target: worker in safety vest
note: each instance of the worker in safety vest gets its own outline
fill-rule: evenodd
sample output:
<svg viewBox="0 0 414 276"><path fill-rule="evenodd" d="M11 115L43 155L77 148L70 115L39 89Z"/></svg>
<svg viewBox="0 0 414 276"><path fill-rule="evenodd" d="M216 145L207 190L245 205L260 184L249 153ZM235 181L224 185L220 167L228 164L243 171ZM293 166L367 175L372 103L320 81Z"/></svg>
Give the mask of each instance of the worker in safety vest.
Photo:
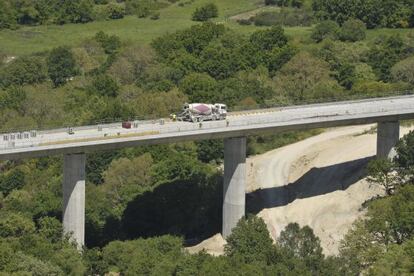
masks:
<svg viewBox="0 0 414 276"><path fill-rule="evenodd" d="M172 114L172 120L175 121L176 121L176 114Z"/></svg>

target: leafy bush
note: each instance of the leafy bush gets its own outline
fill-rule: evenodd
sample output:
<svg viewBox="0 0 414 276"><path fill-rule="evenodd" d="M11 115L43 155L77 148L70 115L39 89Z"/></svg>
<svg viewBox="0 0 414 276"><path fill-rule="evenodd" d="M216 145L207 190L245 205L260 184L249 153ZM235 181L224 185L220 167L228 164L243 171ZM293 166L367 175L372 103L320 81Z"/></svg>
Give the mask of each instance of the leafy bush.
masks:
<svg viewBox="0 0 414 276"><path fill-rule="evenodd" d="M368 53L368 64L372 66L376 73L379 78L384 81L388 81L391 80L391 68L399 61L404 58L405 52L404 54L405 48L404 42L399 35L392 35L394 36L381 37L377 39L374 46L372 46Z"/></svg>
<svg viewBox="0 0 414 276"><path fill-rule="evenodd" d="M73 55L69 48L65 47L59 47L52 50L49 54L47 61L48 69L48 73L55 87L65 84L69 78L74 76L77 74L78 70L77 71L75 60Z"/></svg>
<svg viewBox="0 0 414 276"><path fill-rule="evenodd" d="M47 77L47 70L46 65L43 58L35 56L28 56L15 59L6 66L0 69L0 86L6 87L12 85L19 85L39 83L43 82Z"/></svg>
<svg viewBox="0 0 414 276"><path fill-rule="evenodd" d="M276 5L282 7L287 7L289 6L297 8L301 8L303 5L304 0L265 0L265 5Z"/></svg>
<svg viewBox="0 0 414 276"><path fill-rule="evenodd" d="M307 10L303 9L285 9L285 8L278 12L263 12L253 17L252 20L256 26L271 26L275 25L294 26L310 26L313 21L313 16Z"/></svg>
<svg viewBox="0 0 414 276"><path fill-rule="evenodd" d="M111 3L105 8L108 10L106 10L109 19L119 19L123 18L125 14L125 7L119 4Z"/></svg>
<svg viewBox="0 0 414 276"><path fill-rule="evenodd" d="M319 42L318 43L327 38L336 39L339 31L339 26L335 21L329 20L325 20L327 21L323 21L316 25L311 35L311 38L317 42Z"/></svg>
<svg viewBox="0 0 414 276"><path fill-rule="evenodd" d="M102 31L96 33L95 38L101 45L105 52L105 53L110 55L118 52L118 51L121 46L121 42L119 37L115 35L110 36L106 34Z"/></svg>
<svg viewBox="0 0 414 276"><path fill-rule="evenodd" d="M403 27L405 28L409 26L410 18L412 15L412 5L409 1L399 0L392 1L384 0L358 1L360 0L314 0L312 4L313 9L317 17L322 20L330 19L335 21L341 25L346 21L352 18L361 20L366 24L368 28L383 27L387 27L394 28Z"/></svg>
<svg viewBox="0 0 414 276"><path fill-rule="evenodd" d="M257 262L265 262L273 250L273 242L266 225L262 218L254 216L250 216L246 218L241 218L227 239L227 243L225 246L225 252L226 256L237 257L246 263Z"/></svg>
<svg viewBox="0 0 414 276"><path fill-rule="evenodd" d="M361 20L355 19L348 19L342 26L339 33L339 39L343 41L347 41L354 42L362 40L364 40L366 36L366 25Z"/></svg>
<svg viewBox="0 0 414 276"><path fill-rule="evenodd" d="M200 7L195 10L192 16L192 20L195 21L206 21L212 18L218 17L218 10L217 6L213 3L210 3Z"/></svg>
<svg viewBox="0 0 414 276"><path fill-rule="evenodd" d="M115 97L118 95L119 90L119 86L117 82L107 75L103 74L99 75L94 79L93 84L93 88L98 94L102 96Z"/></svg>
<svg viewBox="0 0 414 276"><path fill-rule="evenodd" d="M401 81L409 83L414 86L414 57L410 57L408 58L403 60L394 65L391 69L391 75L393 80L396 81Z"/></svg>

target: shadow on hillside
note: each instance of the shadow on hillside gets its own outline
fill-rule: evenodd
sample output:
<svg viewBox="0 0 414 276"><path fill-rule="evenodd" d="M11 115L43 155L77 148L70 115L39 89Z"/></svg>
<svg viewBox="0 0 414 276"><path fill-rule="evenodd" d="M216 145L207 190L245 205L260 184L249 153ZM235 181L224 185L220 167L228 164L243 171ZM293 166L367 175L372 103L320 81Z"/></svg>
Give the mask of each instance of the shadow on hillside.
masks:
<svg viewBox="0 0 414 276"><path fill-rule="evenodd" d="M121 223L122 231L127 239L132 239L142 237L150 237L168 234L180 236L184 237L187 245L195 244L221 231L222 209L222 185L216 184L221 182L221 178L214 178L207 180L190 180L169 182L156 187L153 191L149 191L137 196L133 201L129 202L127 207L123 215Z"/></svg>
<svg viewBox="0 0 414 276"><path fill-rule="evenodd" d="M345 190L353 184L362 179L366 176L366 166L373 157L368 157L360 159L333 165L321 168L313 168L295 182L282 187L277 187L258 190L247 194L246 197L247 212L257 214L263 209L284 206L292 202L297 199L302 199L326 194L340 190Z"/></svg>

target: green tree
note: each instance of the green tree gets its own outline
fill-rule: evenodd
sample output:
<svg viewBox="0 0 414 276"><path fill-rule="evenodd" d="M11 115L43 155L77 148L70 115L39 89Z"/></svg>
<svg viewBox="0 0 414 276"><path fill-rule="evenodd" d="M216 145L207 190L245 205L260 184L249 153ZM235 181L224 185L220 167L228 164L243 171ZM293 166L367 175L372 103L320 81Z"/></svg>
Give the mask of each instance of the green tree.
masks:
<svg viewBox="0 0 414 276"><path fill-rule="evenodd" d="M214 98L214 94L216 93L217 85L215 79L204 73L193 73L186 76L181 82L179 87L189 98L190 102L201 102L208 101Z"/></svg>
<svg viewBox="0 0 414 276"><path fill-rule="evenodd" d="M14 169L8 173L0 179L0 193L1 191L4 195L8 195L12 190L18 189L24 186L25 184L25 175L23 171L19 169Z"/></svg>
<svg viewBox="0 0 414 276"><path fill-rule="evenodd" d="M368 268L377 261L384 249L384 245L377 242L374 235L369 230L366 225L366 222L362 220L357 220L341 242L339 248L341 264L341 269L352 275L357 275Z"/></svg>
<svg viewBox="0 0 414 276"><path fill-rule="evenodd" d="M285 46L288 42L288 39L284 32L283 28L279 26L275 26L271 28L266 30L260 30L253 33L250 37L250 42L254 45L256 49L265 50L271 50L275 47L281 47Z"/></svg>
<svg viewBox="0 0 414 276"><path fill-rule="evenodd" d="M262 218L254 216L248 216L250 217L240 219L235 228L233 228L232 232L227 239L227 243L225 246L225 252L226 256L240 258L244 263L261 262L266 263L271 253L274 249L273 242L267 229L267 227Z"/></svg>
<svg viewBox="0 0 414 276"><path fill-rule="evenodd" d="M322 253L322 249L320 245L320 239L314 235L313 230L309 226L305 226L301 228L297 223L289 223L286 227L281 233L278 239L278 245L284 249L290 254L294 256L303 260L308 268L312 271L316 272L320 270L324 257Z"/></svg>
<svg viewBox="0 0 414 276"><path fill-rule="evenodd" d="M360 20L356 19L350 19L345 22L344 23L341 28L338 35L340 40L345 41L355 42L357 41L364 40L366 36L366 27L365 23Z"/></svg>
<svg viewBox="0 0 414 276"><path fill-rule="evenodd" d="M96 76L92 84L93 88L93 90L97 93L102 96L112 97L116 97L118 95L120 87L119 86L117 82L109 76L105 74L101 74L101 75Z"/></svg>
<svg viewBox="0 0 414 276"><path fill-rule="evenodd" d="M63 229L62 224L60 221L53 217L43 217L39 219L38 224L38 233L44 237L46 239L50 240L50 241L55 243L59 242L62 238Z"/></svg>
<svg viewBox="0 0 414 276"><path fill-rule="evenodd" d="M395 81L399 81L406 82L412 85L414 85L414 57L409 57L397 63L391 68L391 72L392 80Z"/></svg>
<svg viewBox="0 0 414 276"><path fill-rule="evenodd" d="M95 36L96 41L98 41L101 45L105 52L105 53L110 55L118 53L119 50L121 46L121 42L119 37L115 35L110 36L106 34L102 31L99 31Z"/></svg>
<svg viewBox="0 0 414 276"><path fill-rule="evenodd" d="M368 171L368 182L382 185L387 195L392 195L398 183L398 178L394 172L394 164L388 159L377 159L369 162L367 169Z"/></svg>
<svg viewBox="0 0 414 276"><path fill-rule="evenodd" d="M329 20L325 20L316 25L310 37L318 43L322 41L327 38L334 39L336 39L338 35L340 28L339 30L339 26L335 21Z"/></svg>
<svg viewBox="0 0 414 276"><path fill-rule="evenodd" d="M203 141L196 142L197 148L197 155L198 159L202 161L207 163L213 161L218 162L223 159L224 155L224 145L223 140L201 140Z"/></svg>
<svg viewBox="0 0 414 276"><path fill-rule="evenodd" d="M213 3L208 3L210 4L206 4L200 7L195 10L192 16L192 20L195 21L206 21L212 18L214 18L218 16L218 10L217 6Z"/></svg>
<svg viewBox="0 0 414 276"><path fill-rule="evenodd" d="M275 83L276 91L282 96L287 97L290 101L302 102L311 99L318 99L317 97L319 93L315 93L315 90L321 82L332 81L330 67L329 69L329 64L324 61L314 57L305 52L300 52L282 67L277 73L275 77ZM338 85L335 89L335 85L330 85L333 89L328 96L337 95L341 90Z"/></svg>
<svg viewBox="0 0 414 276"><path fill-rule="evenodd" d="M16 59L6 66L0 69L0 86L6 87L12 85L19 85L39 83L43 81L47 78L47 72L46 65L43 59L39 57L33 56L28 56Z"/></svg>
<svg viewBox="0 0 414 276"><path fill-rule="evenodd" d="M48 69L48 73L55 87L60 86L66 83L68 79L76 75L77 73L76 63L72 53L69 48L65 47L59 47L52 50L49 54L47 61Z"/></svg>
<svg viewBox="0 0 414 276"><path fill-rule="evenodd" d="M213 45L205 48L201 53L201 61L200 65L201 69L216 79L224 79L229 77L233 75L243 67L242 61L240 57L231 49L226 48L220 45Z"/></svg>
<svg viewBox="0 0 414 276"><path fill-rule="evenodd" d="M62 0L60 4L57 19L57 23L61 24L72 23L84 23L92 21L93 5L92 0Z"/></svg>
<svg viewBox="0 0 414 276"><path fill-rule="evenodd" d="M402 39L399 35L395 35L379 39L376 41L376 45L371 48L368 53L368 64L372 66L379 78L384 81L388 81L391 80L391 68L399 61L403 58L404 48L405 48L404 43Z"/></svg>
<svg viewBox="0 0 414 276"><path fill-rule="evenodd" d="M123 18L125 14L125 10L124 6L120 5L121 4L110 3L107 7L107 12L109 19L119 19Z"/></svg>
<svg viewBox="0 0 414 276"><path fill-rule="evenodd" d="M414 183L414 131L410 131L409 133L402 138L399 142L396 147L397 155L394 161L396 163L401 179L405 179L405 181L410 183Z"/></svg>
<svg viewBox="0 0 414 276"><path fill-rule="evenodd" d="M13 109L19 112L24 112L23 107L25 102L27 98L27 94L25 90L24 90L20 87L13 86L8 88L7 89L7 90L1 93L0 96L0 109Z"/></svg>
<svg viewBox="0 0 414 276"><path fill-rule="evenodd" d="M2 212L0 215L0 237L5 238L17 237L22 237L27 236L35 232L35 226L32 220L22 215L17 213L13 213L9 212L9 213Z"/></svg>
<svg viewBox="0 0 414 276"><path fill-rule="evenodd" d="M16 13L14 9L12 7L9 1L0 1L0 29L14 29L16 26L17 22Z"/></svg>

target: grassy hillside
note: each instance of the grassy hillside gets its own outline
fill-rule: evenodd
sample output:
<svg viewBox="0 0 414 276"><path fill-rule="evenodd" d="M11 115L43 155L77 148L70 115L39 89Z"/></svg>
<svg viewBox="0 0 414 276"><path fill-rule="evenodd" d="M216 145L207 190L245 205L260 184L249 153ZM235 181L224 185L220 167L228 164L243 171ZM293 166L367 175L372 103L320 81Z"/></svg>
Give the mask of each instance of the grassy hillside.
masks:
<svg viewBox="0 0 414 276"><path fill-rule="evenodd" d="M125 18L117 20L99 21L83 24L49 25L45 25L32 27L22 27L17 30L4 30L0 31L0 52L7 55L18 56L51 49L57 46L64 45L72 46L77 45L83 40L94 36L97 32L102 30L109 34L115 34L125 41L136 44L148 44L153 39L166 33L171 32L188 27L197 23L191 20L191 15L196 8L206 3L214 2L219 8L219 17L214 20L217 22L224 23L227 27L238 30L243 33L250 33L260 28L266 28L252 25L248 26L242 26L230 18L235 15L256 9L262 5L262 1L256 0L228 0L224 1L216 0L198 0L180 7L177 3L160 11L160 20L152 20L148 18L139 18L135 16L126 16ZM310 35L312 27L285 27L286 34L296 40L306 40ZM376 29L367 31L367 36L368 40L372 40L380 34L400 33L404 35L412 33L414 37L414 31L407 29Z"/></svg>
<svg viewBox="0 0 414 276"><path fill-rule="evenodd" d="M120 37L123 41L130 41L136 43L148 43L154 38L158 37L167 32L172 32L192 25L197 23L191 20L191 15L196 8L206 3L215 2L219 9L219 16L216 20L223 23L229 17L236 14L256 8L263 1L251 0L228 0L224 1L216 0L198 0L191 3L190 2L182 7L178 5L178 2L160 11L160 20L152 20L148 18L139 18L135 16L128 16L119 20L101 21L82 24L50 25L46 26L26 27L22 27L16 31L8 30L4 30L0 32L0 39L1 51L9 55L22 55L40 51L47 50L60 45L67 45L71 46L76 45L84 39L94 36L96 32L102 30L109 34L115 34Z"/></svg>

